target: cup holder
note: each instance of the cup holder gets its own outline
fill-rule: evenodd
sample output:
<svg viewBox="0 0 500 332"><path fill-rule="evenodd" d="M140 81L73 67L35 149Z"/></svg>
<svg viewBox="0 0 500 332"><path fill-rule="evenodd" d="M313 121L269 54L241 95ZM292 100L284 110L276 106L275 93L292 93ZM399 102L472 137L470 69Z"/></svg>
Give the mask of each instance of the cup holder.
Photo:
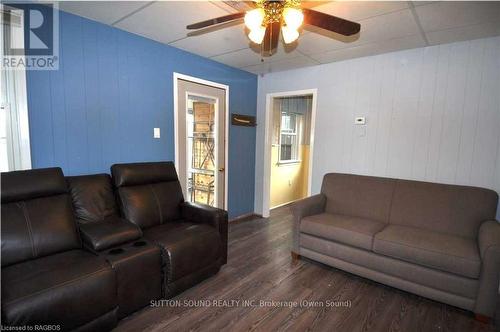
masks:
<svg viewBox="0 0 500 332"><path fill-rule="evenodd" d="M117 248L110 250L108 253L112 255L116 255L120 254L124 252L124 249L120 248Z"/></svg>
<svg viewBox="0 0 500 332"><path fill-rule="evenodd" d="M148 243L144 241L137 241L133 243L133 246L136 247L141 247L146 245Z"/></svg>

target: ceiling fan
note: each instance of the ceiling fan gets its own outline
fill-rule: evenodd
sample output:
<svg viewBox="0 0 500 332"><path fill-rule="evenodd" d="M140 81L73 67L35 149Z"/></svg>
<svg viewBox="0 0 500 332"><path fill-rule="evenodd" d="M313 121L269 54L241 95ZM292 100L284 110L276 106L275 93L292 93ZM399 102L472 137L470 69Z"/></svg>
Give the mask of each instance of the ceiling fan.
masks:
<svg viewBox="0 0 500 332"><path fill-rule="evenodd" d="M249 30L248 37L253 43L261 45L262 51L269 55L273 55L273 50L277 49L280 33L285 44L290 44L297 40L299 36L299 28L303 25L307 25L316 27L346 36L351 36L357 34L360 30L360 23L353 22L334 16L306 8L301 8L300 0L257 0L243 2L254 9L248 11L235 13L188 25L187 29L193 30L206 28L224 23L234 22L243 18L246 26Z"/></svg>

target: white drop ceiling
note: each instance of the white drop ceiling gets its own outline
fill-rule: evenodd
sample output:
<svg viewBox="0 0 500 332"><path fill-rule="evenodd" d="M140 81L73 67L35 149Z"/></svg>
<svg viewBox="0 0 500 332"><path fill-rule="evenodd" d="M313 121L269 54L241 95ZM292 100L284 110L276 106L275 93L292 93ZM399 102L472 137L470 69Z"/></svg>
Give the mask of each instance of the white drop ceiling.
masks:
<svg viewBox="0 0 500 332"><path fill-rule="evenodd" d="M257 48L251 44L245 33L244 24L237 24L197 36L187 36L186 25L200 21L237 12L237 8L245 9L245 5L234 1L73 1L59 3L60 9L78 15L136 34L257 74L286 70L406 49L500 35L500 1L479 2L475 1L452 2L428 1L318 1L307 4L315 10L359 22L361 26L360 34L354 38L342 40L336 35L313 29L305 28L296 44L285 48L281 43L276 55L262 58Z"/></svg>

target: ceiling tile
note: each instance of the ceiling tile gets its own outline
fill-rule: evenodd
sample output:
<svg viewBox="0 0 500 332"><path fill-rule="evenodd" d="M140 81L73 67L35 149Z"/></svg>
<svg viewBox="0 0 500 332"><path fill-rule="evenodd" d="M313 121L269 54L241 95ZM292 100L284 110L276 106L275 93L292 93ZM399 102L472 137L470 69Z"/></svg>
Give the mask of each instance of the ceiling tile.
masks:
<svg viewBox="0 0 500 332"><path fill-rule="evenodd" d="M233 26L210 32L202 35L185 38L170 44L172 46L207 57L210 57L249 47L250 41L245 32L244 24L239 24Z"/></svg>
<svg viewBox="0 0 500 332"><path fill-rule="evenodd" d="M482 24L471 25L463 27L444 30L425 33L430 44L433 45L469 40L488 37L500 35L500 19L499 21Z"/></svg>
<svg viewBox="0 0 500 332"><path fill-rule="evenodd" d="M332 33L327 33L319 29L314 32L304 34L300 40L298 49L305 54L315 54L338 49L348 48L374 42L402 37L415 35L419 33L418 27L410 10L406 9L401 11L375 17L360 21L361 26L361 30L357 39L340 36Z"/></svg>
<svg viewBox="0 0 500 332"><path fill-rule="evenodd" d="M149 1L63 1L58 3L61 10L106 24L111 24L149 3Z"/></svg>
<svg viewBox="0 0 500 332"><path fill-rule="evenodd" d="M348 38L313 27L307 27L302 31L299 42L285 47L281 41L277 53L261 62L261 56L258 47L250 43L245 33L244 26L241 22L231 23L222 28L214 28L212 32L197 36L187 37L186 25L237 11L233 6L241 6L243 2L171 1L66 1L59 3L60 9L107 24L113 25L124 30L236 67L258 74L291 69L318 64L424 46L426 46L412 12L414 10L429 42L432 45L500 35L500 2L377 1L323 2L319 1L303 2L304 7L352 20L361 23L361 33L357 36Z"/></svg>
<svg viewBox="0 0 500 332"><path fill-rule="evenodd" d="M187 25L219 16L227 15L228 12L209 2L195 1L163 1L156 2L142 10L119 22L115 26L133 33L138 34L163 43L168 43L186 37L189 30L185 29Z"/></svg>
<svg viewBox="0 0 500 332"><path fill-rule="evenodd" d="M297 57L273 62L269 62L252 66L244 67L243 70L248 71L255 74L262 74L287 70L299 68L308 66L317 65L317 62L303 55Z"/></svg>
<svg viewBox="0 0 500 332"><path fill-rule="evenodd" d="M321 54L311 55L312 58L322 63L326 63L354 58L391 52L401 50L426 46L425 42L420 34L417 35L409 36L403 38L399 38L371 43L349 48L326 52Z"/></svg>
<svg viewBox="0 0 500 332"><path fill-rule="evenodd" d="M408 3L405 1L331 1L313 8L314 10L346 19L355 21L360 20L408 8Z"/></svg>
<svg viewBox="0 0 500 332"><path fill-rule="evenodd" d="M248 48L213 57L211 58L214 60L232 66L240 68L255 65L266 63L270 63L285 60L303 56L301 53L291 49L280 42L277 52L271 56L262 57L257 46L254 45L253 48ZM265 61L260 61L263 59Z"/></svg>
<svg viewBox="0 0 500 332"><path fill-rule="evenodd" d="M261 58L259 54L251 49L247 48L245 49L217 56L212 58L213 60L235 67L240 68L248 66L253 65L259 64L261 62Z"/></svg>
<svg viewBox="0 0 500 332"><path fill-rule="evenodd" d="M418 17L425 32L442 30L452 28L476 24L483 24L487 22L491 22L500 20L500 2L496 1L486 2L476 2L472 1L458 2L454 1L452 2L439 2L417 7L415 9Z"/></svg>

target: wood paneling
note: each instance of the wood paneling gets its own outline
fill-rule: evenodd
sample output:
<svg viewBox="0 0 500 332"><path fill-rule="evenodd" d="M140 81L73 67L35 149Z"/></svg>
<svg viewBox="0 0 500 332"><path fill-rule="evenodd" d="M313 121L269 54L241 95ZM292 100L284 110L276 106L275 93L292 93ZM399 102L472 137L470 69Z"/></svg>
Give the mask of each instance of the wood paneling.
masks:
<svg viewBox="0 0 500 332"><path fill-rule="evenodd" d="M59 70L37 71L27 71L27 89L29 101L30 132L32 155L32 164L35 168L57 166L62 167L66 175L72 175L107 172L113 163L124 162L174 160L173 111L173 71L225 84L230 87L229 105L231 112L255 116L257 79L255 75L108 26L60 11L60 39ZM254 153L255 128L232 126L229 130L229 213L233 217L253 211L253 178L240 174L254 174L255 157ZM160 127L162 135L160 139L153 139L153 127Z"/></svg>
<svg viewBox="0 0 500 332"><path fill-rule="evenodd" d="M397 52L267 75L259 79L258 122L262 123L265 110L265 97L267 93L290 90L318 88L318 102L313 171L313 192L319 192L323 174L330 172L343 172L457 184L473 185L490 188L500 193L500 37L496 37ZM366 131L354 125L354 116L367 116ZM257 132L257 159L263 149L262 132ZM262 173L257 160L257 177ZM257 201L262 190L257 188Z"/></svg>

